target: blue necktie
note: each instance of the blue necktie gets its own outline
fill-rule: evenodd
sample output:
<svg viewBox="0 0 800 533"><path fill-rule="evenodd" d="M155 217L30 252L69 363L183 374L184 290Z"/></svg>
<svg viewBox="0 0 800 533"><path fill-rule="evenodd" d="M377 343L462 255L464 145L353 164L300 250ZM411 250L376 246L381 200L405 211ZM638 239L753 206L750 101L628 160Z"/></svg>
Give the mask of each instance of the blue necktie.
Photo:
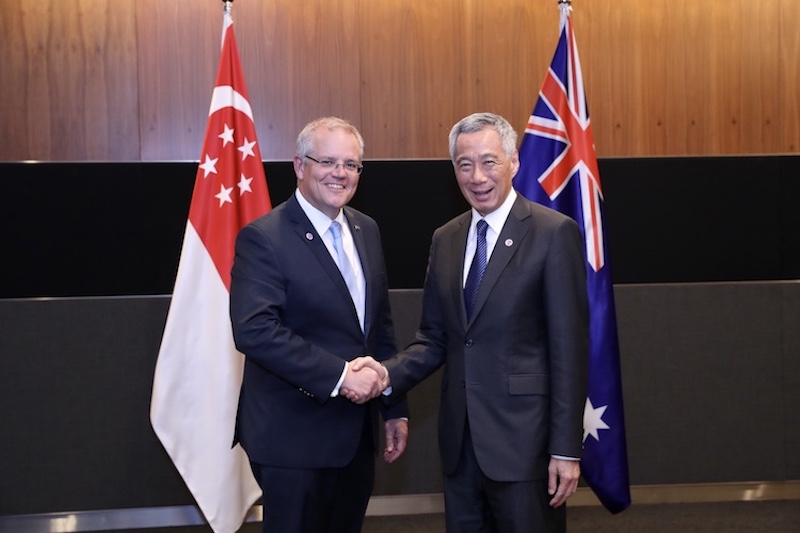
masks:
<svg viewBox="0 0 800 533"><path fill-rule="evenodd" d="M472 313L477 293L486 267L487 259L487 250L486 235L488 224L485 220L479 220L476 227L477 242L475 254L470 268L464 289L464 295L467 317L470 318Z"/></svg>
<svg viewBox="0 0 800 533"><path fill-rule="evenodd" d="M350 293L352 299L357 310L360 303L360 296L356 279L356 276L351 263L343 248L341 228L339 221L333 221L330 226L330 230L333 236L333 243L337 256L339 269Z"/></svg>

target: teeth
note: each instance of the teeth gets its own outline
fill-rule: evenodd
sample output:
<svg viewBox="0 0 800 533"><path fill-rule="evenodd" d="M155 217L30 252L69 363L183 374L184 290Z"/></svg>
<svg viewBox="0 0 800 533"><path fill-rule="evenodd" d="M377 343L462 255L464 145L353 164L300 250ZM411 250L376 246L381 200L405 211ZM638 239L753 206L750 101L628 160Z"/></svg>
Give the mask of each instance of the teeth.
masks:
<svg viewBox="0 0 800 533"><path fill-rule="evenodd" d="M340 184L328 184L327 186L331 188L340 189L344 189L344 186Z"/></svg>

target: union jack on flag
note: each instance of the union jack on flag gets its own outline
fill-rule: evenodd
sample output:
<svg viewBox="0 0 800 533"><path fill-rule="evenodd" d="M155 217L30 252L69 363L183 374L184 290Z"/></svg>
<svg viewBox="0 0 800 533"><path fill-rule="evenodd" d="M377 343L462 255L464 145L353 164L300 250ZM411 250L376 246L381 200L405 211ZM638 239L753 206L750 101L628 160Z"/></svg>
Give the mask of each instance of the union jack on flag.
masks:
<svg viewBox="0 0 800 533"><path fill-rule="evenodd" d="M603 221L604 206L602 190L578 52L569 15L570 6L561 2L561 33L556 51L527 125L520 148L520 169L514 180L514 188L526 198L557 210L575 219L581 227L586 245L587 287L590 311L588 395L584 413L584 455L581 462L582 475L603 505L614 514L630 506L630 495L618 342L612 282Z"/></svg>

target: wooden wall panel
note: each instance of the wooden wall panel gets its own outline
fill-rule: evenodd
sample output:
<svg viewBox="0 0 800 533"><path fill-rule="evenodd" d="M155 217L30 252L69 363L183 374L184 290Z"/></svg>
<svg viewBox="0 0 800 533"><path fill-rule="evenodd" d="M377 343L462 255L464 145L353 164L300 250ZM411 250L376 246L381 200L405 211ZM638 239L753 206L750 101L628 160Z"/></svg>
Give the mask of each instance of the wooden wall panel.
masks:
<svg viewBox="0 0 800 533"><path fill-rule="evenodd" d="M668 141L667 120L671 114L662 96L671 77L669 70L676 68L673 64L650 70L648 66L678 56L666 54L662 42L668 31L669 17L664 16L668 5L661 2L650 2L647 10L636 9L635 0L621 0L617 2L601 2L581 3L573 13L573 24L584 74L588 102L598 156L642 151L645 145L654 145L663 150Z"/></svg>
<svg viewBox="0 0 800 533"><path fill-rule="evenodd" d="M779 36L779 72L778 76L779 90L779 106L780 114L777 118L780 131L779 142L769 152L776 152L795 153L800 151L800 32L797 28L800 23L800 3L796 0L781 0L779 12L779 23L777 27L777 32Z"/></svg>
<svg viewBox="0 0 800 533"><path fill-rule="evenodd" d="M266 159L289 159L293 156L296 136L305 123L323 114L339 114L359 124L359 67L356 43L357 4L351 0L312 0L299 4L290 0L277 0L266 2L246 2L241 0L233 5L234 28L255 119L262 157ZM155 18L156 24L139 25L143 130L142 160L198 160L207 119L206 114L217 72L222 24L222 2L165 2L158 0L143 0L137 3L138 19Z"/></svg>
<svg viewBox="0 0 800 533"><path fill-rule="evenodd" d="M778 75L778 42L774 35L778 20L777 1L730 0L700 3L689 0L652 1L642 8L636 0L622 0L613 3L597 2L581 5L590 16L591 24L578 26L578 16L574 15L586 77L598 155L615 156L726 154L775 152L778 143L776 121L780 120L777 99Z"/></svg>
<svg viewBox="0 0 800 533"><path fill-rule="evenodd" d="M220 52L222 24L222 2L185 2L149 0L139 0L136 4L137 34L139 65L138 83L140 98L141 142L141 160L148 161L170 160L199 160L212 90L215 81Z"/></svg>
<svg viewBox="0 0 800 533"><path fill-rule="evenodd" d="M237 36L247 79L263 158L286 160L293 157L296 137L305 124L323 115L335 115L351 120L362 132L365 126L361 113L359 34L365 30L359 21L358 0L271 0L255 2L256 8L252 15L244 16L245 2L234 2L234 17L237 27Z"/></svg>
<svg viewBox="0 0 800 533"><path fill-rule="evenodd" d="M4 37L0 41L0 86L4 87L0 103L0 157L5 160L37 159L52 160L119 160L138 159L139 149L137 104L134 0L107 2L92 0L36 0L28 2L2 2L0 13Z"/></svg>
<svg viewBox="0 0 800 533"><path fill-rule="evenodd" d="M367 1L362 3L361 29L363 134L369 147L367 158L414 158L447 157L447 135L453 123L470 110L464 103L474 100L474 87L470 80L474 77L468 57L468 31L473 0L387 0L381 2Z"/></svg>
<svg viewBox="0 0 800 533"><path fill-rule="evenodd" d="M468 58L472 58L474 76L471 82L474 86L475 98L464 102L463 116L476 111L489 111L502 115L514 126L521 138L534 105L555 49L560 31L558 11L554 2L531 2L527 0L515 0L496 4L479 0L475 0L468 32L460 37L468 54Z"/></svg>
<svg viewBox="0 0 800 533"><path fill-rule="evenodd" d="M708 128L711 133L699 153L764 153L768 146L775 146L776 136L773 122L778 112L778 41L775 30L779 25L778 2L754 2L750 0L728 0L724 2L709 2L711 9L705 14L715 22L707 29L709 54L705 62L708 100Z"/></svg>
<svg viewBox="0 0 800 533"><path fill-rule="evenodd" d="M368 159L447 157L446 133L456 120L479 109L504 114L521 133L556 45L559 15L555 2L459 0L306 0L234 1L235 27L264 158L289 159L297 132L308 120L324 114L338 114L355 122L365 134ZM219 56L221 2L205 0L117 0L28 0L0 4L3 97L0 101L0 160L197 160ZM800 4L795 0L591 0L574 0L573 19L584 71L598 154L602 157L790 153L800 149L800 32Z"/></svg>

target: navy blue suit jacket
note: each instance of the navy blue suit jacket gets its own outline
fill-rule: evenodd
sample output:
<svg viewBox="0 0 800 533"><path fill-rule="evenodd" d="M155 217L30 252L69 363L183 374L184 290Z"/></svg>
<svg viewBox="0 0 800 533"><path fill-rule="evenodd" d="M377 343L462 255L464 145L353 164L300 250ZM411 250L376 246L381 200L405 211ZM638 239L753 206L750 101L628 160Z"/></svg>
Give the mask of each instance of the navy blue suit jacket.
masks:
<svg viewBox="0 0 800 533"><path fill-rule="evenodd" d="M293 194L287 201L242 229L238 236L231 285L230 310L236 347L246 358L234 439L242 444L251 461L264 465L299 468L344 467L355 455L368 409L373 421L373 441L377 440L377 411L382 408L385 420L408 415L405 402L387 408L382 398L358 406L342 396L331 398L330 394L342 374L345 361L368 353L380 361L394 355L396 347L388 297L388 285L379 231L374 219L346 206L344 211L360 257L366 281L365 333L361 331L356 312L345 283L333 259Z"/></svg>

